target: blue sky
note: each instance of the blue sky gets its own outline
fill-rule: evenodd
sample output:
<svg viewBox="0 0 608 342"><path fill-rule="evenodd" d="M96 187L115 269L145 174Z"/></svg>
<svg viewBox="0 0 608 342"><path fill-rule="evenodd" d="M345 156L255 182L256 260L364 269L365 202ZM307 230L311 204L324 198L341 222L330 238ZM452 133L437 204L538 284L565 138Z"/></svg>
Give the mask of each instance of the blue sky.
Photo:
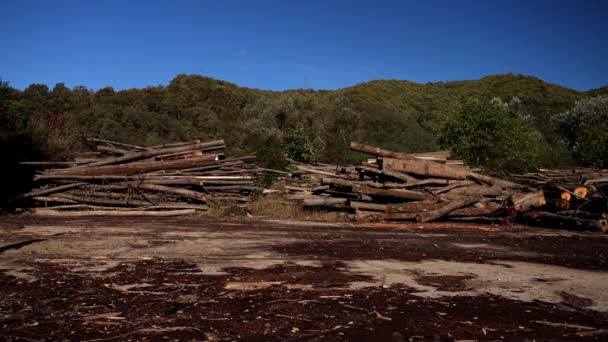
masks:
<svg viewBox="0 0 608 342"><path fill-rule="evenodd" d="M538 0L352 1L174 0L121 1L103 0L0 0L2 31L0 42L0 78L18 89L33 83L55 84L62 81L68 86L84 85L95 90L108 85L120 89L167 84L177 73L199 74L229 81L243 86L275 90L299 88L336 89L375 79L400 79L421 82L473 79L496 73L518 73L536 76L550 82L581 90L608 85L608 1L580 0Z"/></svg>

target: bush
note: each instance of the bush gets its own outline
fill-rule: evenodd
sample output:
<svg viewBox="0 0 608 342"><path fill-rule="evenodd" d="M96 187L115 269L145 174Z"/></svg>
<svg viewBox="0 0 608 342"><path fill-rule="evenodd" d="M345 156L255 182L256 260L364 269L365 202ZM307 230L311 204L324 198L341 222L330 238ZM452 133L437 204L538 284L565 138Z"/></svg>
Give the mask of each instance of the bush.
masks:
<svg viewBox="0 0 608 342"><path fill-rule="evenodd" d="M464 159L471 165L481 167L491 172L504 171L511 171L520 172L534 167L537 161L541 137L540 133L513 111L510 107L503 104L498 105L494 102L484 101L476 99L466 99L454 114L450 115L440 132L439 143L441 147L450 150L454 157Z"/></svg>
<svg viewBox="0 0 608 342"><path fill-rule="evenodd" d="M323 141L319 137L315 137L311 130L306 128L301 124L289 130L285 133L283 140L283 146L287 157L296 161L306 163L315 163L319 161L323 153L324 145Z"/></svg>
<svg viewBox="0 0 608 342"><path fill-rule="evenodd" d="M598 96L596 97L577 101L576 105L570 110L561 113L555 116L552 121L554 127L570 148L578 162L584 165L603 168L608 166L608 96Z"/></svg>

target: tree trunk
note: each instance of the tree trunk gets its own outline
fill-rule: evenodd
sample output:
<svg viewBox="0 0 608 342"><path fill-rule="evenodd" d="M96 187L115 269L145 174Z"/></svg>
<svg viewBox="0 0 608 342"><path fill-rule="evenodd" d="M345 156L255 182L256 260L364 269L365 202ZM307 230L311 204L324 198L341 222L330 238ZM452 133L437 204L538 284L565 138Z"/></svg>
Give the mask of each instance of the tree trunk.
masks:
<svg viewBox="0 0 608 342"><path fill-rule="evenodd" d="M395 198L399 198L415 200L436 200L435 196L431 194L409 190L395 189L377 189L365 186L357 185L352 186L353 191L358 193L373 196L377 196Z"/></svg>
<svg viewBox="0 0 608 342"><path fill-rule="evenodd" d="M416 221L420 223L429 222L440 218L456 210L473 204L478 202L483 198L480 196L473 196L468 198L461 200L448 203L436 209L420 213L416 215Z"/></svg>
<svg viewBox="0 0 608 342"><path fill-rule="evenodd" d="M392 158L384 158L382 162L382 167L383 169L417 175L427 177L434 177L465 180L470 172L463 169L431 161L411 159L412 160L404 160Z"/></svg>

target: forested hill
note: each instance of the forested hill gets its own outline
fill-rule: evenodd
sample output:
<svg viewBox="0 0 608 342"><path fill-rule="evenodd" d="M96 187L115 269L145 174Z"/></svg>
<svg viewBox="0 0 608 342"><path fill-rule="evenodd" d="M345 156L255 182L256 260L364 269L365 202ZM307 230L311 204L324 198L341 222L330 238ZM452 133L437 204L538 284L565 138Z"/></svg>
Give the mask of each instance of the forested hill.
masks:
<svg viewBox="0 0 608 342"><path fill-rule="evenodd" d="M93 92L85 87L66 88L62 83L51 89L44 85L34 84L22 91L11 88L9 83L0 87L0 122L3 141L31 141L33 150L40 150L43 157L58 159L67 157L69 153L83 147L85 137L98 137L140 144L156 144L167 141L224 138L234 154L258 150L258 155L266 164L272 164L279 159L278 151L285 131L301 123L325 141L324 160L336 162L348 162L354 157L347 149L348 142L355 140L402 151L421 151L437 149L436 133L449 113L453 112L465 97L491 98L498 97L506 101L516 97L521 101L520 110L532 116L537 127L546 137L546 163L558 157L552 146L554 139L547 123L550 116L572 107L577 99L608 93L608 87L585 92L579 92L549 83L533 77L506 74L490 76L477 80L420 84L406 81L377 80L334 91L295 90L275 92L240 87L231 83L195 75L180 75L171 80L170 85L118 91L108 87Z"/></svg>

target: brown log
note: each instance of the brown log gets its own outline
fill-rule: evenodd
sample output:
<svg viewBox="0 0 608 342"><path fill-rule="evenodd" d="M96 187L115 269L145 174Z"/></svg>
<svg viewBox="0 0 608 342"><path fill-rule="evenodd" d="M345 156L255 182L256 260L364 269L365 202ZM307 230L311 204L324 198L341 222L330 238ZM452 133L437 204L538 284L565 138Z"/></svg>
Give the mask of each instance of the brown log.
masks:
<svg viewBox="0 0 608 342"><path fill-rule="evenodd" d="M411 202L396 204L386 204L386 212L391 213L417 213L423 211L436 209L444 204L431 201L414 201L416 202Z"/></svg>
<svg viewBox="0 0 608 342"><path fill-rule="evenodd" d="M540 207L546 204L546 200L543 191L539 191L532 193L520 194L512 196L512 201L516 210L520 212L525 212L529 211L533 207Z"/></svg>
<svg viewBox="0 0 608 342"><path fill-rule="evenodd" d="M107 165L129 162L134 160L148 158L163 154L195 150L199 150L208 148L212 148L219 145L224 145L224 140L219 140L203 143L198 143L190 145L158 149L154 149L131 153L118 157L110 158L106 158L97 162L89 163L86 167L102 166ZM69 173L72 174L80 174L78 173Z"/></svg>
<svg viewBox="0 0 608 342"><path fill-rule="evenodd" d="M572 195L568 192L563 192L560 194L560 198L564 200L565 201L570 201L572 197Z"/></svg>
<svg viewBox="0 0 608 342"><path fill-rule="evenodd" d="M487 202L484 207L472 208L465 208L457 209L448 214L447 213L447 217L486 217L493 214L497 211L502 208L502 205L494 202Z"/></svg>
<svg viewBox="0 0 608 342"><path fill-rule="evenodd" d="M429 222L440 218L447 215L455 210L468 206L480 201L483 198L480 196L472 196L465 199L457 201L450 202L436 209L423 212L416 214L416 221L420 223Z"/></svg>
<svg viewBox="0 0 608 342"><path fill-rule="evenodd" d="M546 227L554 227L555 224L560 224L562 229L581 230L586 230L588 229L597 231L608 232L608 221L604 219L595 220L591 219L585 219L568 216L564 216L542 211L535 211L533 212L525 213L524 217L533 221L546 224L551 223Z"/></svg>
<svg viewBox="0 0 608 342"><path fill-rule="evenodd" d="M350 201L350 207L354 209L363 210L376 211L380 211L384 212L386 209L386 205L373 203L354 201Z"/></svg>
<svg viewBox="0 0 608 342"><path fill-rule="evenodd" d="M206 156L181 160L162 161L142 162L130 163L126 164L83 167L81 168L73 168L57 170L53 175L82 175L86 176L105 175L129 175L141 173L145 173L160 170L169 170L207 165L217 164L216 160L219 156L215 154L211 154Z"/></svg>
<svg viewBox="0 0 608 342"><path fill-rule="evenodd" d="M182 142L169 143L151 146L145 147L148 149L161 149L165 148L183 146L196 144L201 142L197 139L192 141Z"/></svg>
<svg viewBox="0 0 608 342"><path fill-rule="evenodd" d="M499 187L494 186L476 185L471 185L469 186L461 187L453 189L445 193L441 196L459 195L463 195L470 196L474 195L489 196L511 196L517 193L513 191L509 190L505 190Z"/></svg>
<svg viewBox="0 0 608 342"><path fill-rule="evenodd" d="M149 148L142 147L140 146L113 141L103 139L93 138L87 138L87 141L99 142L108 144L113 145L122 146L133 149L142 150L146 150Z"/></svg>
<svg viewBox="0 0 608 342"><path fill-rule="evenodd" d="M197 211L194 209L172 210L162 211L127 211L105 210L83 211L72 211L58 210L34 208L34 214L38 216L48 216L71 217L102 216L100 217L117 216L145 216L164 217L177 216L194 215Z"/></svg>
<svg viewBox="0 0 608 342"><path fill-rule="evenodd" d="M140 210L140 211L147 210L145 211L152 210L180 209L208 210L208 205L206 205L183 203L177 203L164 203L160 205L154 205L143 207L130 208L126 207L119 207L99 206L84 204L79 204L61 205L49 207L46 209L61 210L74 210L78 209L97 210L129 211Z"/></svg>
<svg viewBox="0 0 608 342"><path fill-rule="evenodd" d="M582 186L580 187L575 188L574 192L576 195L577 196L581 198L586 198L589 192L589 190L585 187Z"/></svg>
<svg viewBox="0 0 608 342"><path fill-rule="evenodd" d="M410 154L392 151L369 145L359 143L355 142L351 142L350 147L352 150L380 157L402 159L415 159L438 160L446 160L449 156L449 152L447 151L432 152L418 153L412 153Z"/></svg>
<svg viewBox="0 0 608 342"><path fill-rule="evenodd" d="M76 204L79 202L74 200L59 197L51 196L37 196L32 198L33 200L46 203L48 202L57 203Z"/></svg>
<svg viewBox="0 0 608 342"><path fill-rule="evenodd" d="M352 191L362 194L373 196L387 197L408 199L415 200L436 200L435 196L431 194L415 191L410 190L394 189L377 189L366 186L360 185L352 185Z"/></svg>
<svg viewBox="0 0 608 342"><path fill-rule="evenodd" d="M103 152L107 152L114 153L118 154L123 155L130 153L130 151L118 148L111 146L102 145L98 145L97 148L98 151Z"/></svg>
<svg viewBox="0 0 608 342"><path fill-rule="evenodd" d="M554 203L555 207L559 210L568 210L570 207L570 201L565 200L561 198L558 199L554 201L556 202Z"/></svg>
<svg viewBox="0 0 608 342"><path fill-rule="evenodd" d="M203 202L207 202L207 196L203 193L192 190L187 189L170 187L162 185L148 184L144 183L137 186L138 188L142 189L174 194L198 200Z"/></svg>
<svg viewBox="0 0 608 342"><path fill-rule="evenodd" d="M354 220L357 221L378 221L384 219L385 214L380 212L374 211L356 210L354 216Z"/></svg>
<svg viewBox="0 0 608 342"><path fill-rule="evenodd" d="M55 193L62 192L66 190L77 188L89 184L85 182L79 182L77 183L71 183L63 185L42 189L38 189L18 196L19 199L25 199L33 197L47 195Z"/></svg>
<svg viewBox="0 0 608 342"><path fill-rule="evenodd" d="M315 169L310 167L306 167L298 165L296 167L297 169L305 172L310 173L328 176L336 176L336 174L335 172L331 172L320 170Z"/></svg>
<svg viewBox="0 0 608 342"><path fill-rule="evenodd" d="M66 199L81 203L92 204L98 204L114 206L148 206L152 203L146 201L136 200L127 198L118 200L119 199L112 199L96 197L92 197L78 196L65 193L61 193L53 196L53 197Z"/></svg>
<svg viewBox="0 0 608 342"><path fill-rule="evenodd" d="M386 220L394 221L407 220L415 220L417 214L415 213L394 212L388 212L390 213L385 213L383 218Z"/></svg>
<svg viewBox="0 0 608 342"><path fill-rule="evenodd" d="M327 198L319 199L321 198L318 198L314 199L304 199L303 204L305 206L320 206L339 207L343 207L347 205L348 201L347 199L341 198Z"/></svg>
<svg viewBox="0 0 608 342"><path fill-rule="evenodd" d="M465 180L470 172L460 168L456 168L452 166L430 161L413 159L409 160L405 160L392 158L384 158L382 166L383 170L395 171L405 173L428 177L436 177L452 179L458 179Z"/></svg>

